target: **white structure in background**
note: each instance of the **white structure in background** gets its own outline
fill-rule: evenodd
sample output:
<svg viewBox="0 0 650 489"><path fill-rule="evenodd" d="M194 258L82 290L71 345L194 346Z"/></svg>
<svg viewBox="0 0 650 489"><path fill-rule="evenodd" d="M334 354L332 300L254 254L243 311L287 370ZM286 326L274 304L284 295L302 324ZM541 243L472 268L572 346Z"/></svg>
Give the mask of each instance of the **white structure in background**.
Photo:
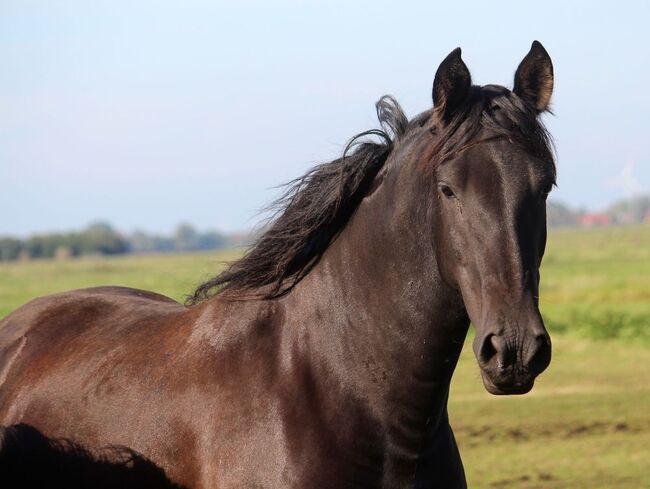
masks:
<svg viewBox="0 0 650 489"><path fill-rule="evenodd" d="M624 164L620 174L613 177L608 181L609 185L614 188L622 189L624 194L625 198L632 198L642 193L643 188L634 173L634 169L636 165L635 161L629 160Z"/></svg>

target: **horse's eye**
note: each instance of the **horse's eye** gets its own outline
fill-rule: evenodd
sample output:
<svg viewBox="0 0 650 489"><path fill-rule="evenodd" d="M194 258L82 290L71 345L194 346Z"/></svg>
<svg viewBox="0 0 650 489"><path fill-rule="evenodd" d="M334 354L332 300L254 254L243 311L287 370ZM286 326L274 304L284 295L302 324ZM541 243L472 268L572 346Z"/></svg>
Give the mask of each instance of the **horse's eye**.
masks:
<svg viewBox="0 0 650 489"><path fill-rule="evenodd" d="M454 192L453 191L447 184L443 183L439 183L438 187L439 187L440 192L447 198L454 198L455 196Z"/></svg>
<svg viewBox="0 0 650 489"><path fill-rule="evenodd" d="M541 194L541 198L545 201L551 192L553 187L553 184L549 184L542 188Z"/></svg>

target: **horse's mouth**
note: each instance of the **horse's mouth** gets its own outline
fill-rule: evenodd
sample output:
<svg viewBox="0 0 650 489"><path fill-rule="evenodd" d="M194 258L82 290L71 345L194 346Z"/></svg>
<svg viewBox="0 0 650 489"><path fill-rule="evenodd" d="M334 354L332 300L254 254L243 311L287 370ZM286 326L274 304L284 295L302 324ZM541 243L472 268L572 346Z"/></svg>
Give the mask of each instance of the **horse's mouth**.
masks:
<svg viewBox="0 0 650 489"><path fill-rule="evenodd" d="M495 382L484 372L482 372L482 377L484 386L488 392L494 395L519 395L528 393L534 387L534 378L504 382Z"/></svg>

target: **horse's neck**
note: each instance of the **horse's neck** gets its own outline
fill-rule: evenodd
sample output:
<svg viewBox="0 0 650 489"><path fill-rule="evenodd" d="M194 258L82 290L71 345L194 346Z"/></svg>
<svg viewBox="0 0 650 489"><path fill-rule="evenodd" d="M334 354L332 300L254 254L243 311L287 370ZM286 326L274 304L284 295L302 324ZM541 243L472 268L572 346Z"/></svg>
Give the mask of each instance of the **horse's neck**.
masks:
<svg viewBox="0 0 650 489"><path fill-rule="evenodd" d="M289 296L287 311L295 307L302 320L299 327L303 346L320 365L326 365L334 383L344 391L359 398L376 417L406 445L419 445L424 431L429 429L444 415L450 379L467 330L468 320L460 296L441 283L433 253L422 253L426 243L416 242L423 237L414 229L386 225L390 215L373 212L372 206L362 205L344 231L330 247L317 265Z"/></svg>

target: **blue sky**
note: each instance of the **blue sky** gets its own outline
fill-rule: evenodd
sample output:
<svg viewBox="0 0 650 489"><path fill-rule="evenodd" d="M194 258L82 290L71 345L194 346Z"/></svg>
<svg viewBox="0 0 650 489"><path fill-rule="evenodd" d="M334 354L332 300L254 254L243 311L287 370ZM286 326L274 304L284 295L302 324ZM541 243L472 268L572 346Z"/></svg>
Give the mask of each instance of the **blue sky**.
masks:
<svg viewBox="0 0 650 489"><path fill-rule="evenodd" d="M349 136L376 125L373 103L385 92L396 96L410 116L430 107L432 80L439 62L458 45L476 83L512 85L513 72L535 38L542 41L554 60L556 79L553 107L555 114L545 120L555 139L559 158L559 186L554 197L574 205L597 209L629 194L650 192L650 39L647 23L650 18L650 2L501 2L497 8L495 2L408 2L190 1L60 1L0 0L0 234L24 235L41 231L75 229L101 217L123 230L169 231L180 221L188 221L202 228L243 229L254 225L257 211L278 192L273 187L299 175L314 164L337 157Z"/></svg>

